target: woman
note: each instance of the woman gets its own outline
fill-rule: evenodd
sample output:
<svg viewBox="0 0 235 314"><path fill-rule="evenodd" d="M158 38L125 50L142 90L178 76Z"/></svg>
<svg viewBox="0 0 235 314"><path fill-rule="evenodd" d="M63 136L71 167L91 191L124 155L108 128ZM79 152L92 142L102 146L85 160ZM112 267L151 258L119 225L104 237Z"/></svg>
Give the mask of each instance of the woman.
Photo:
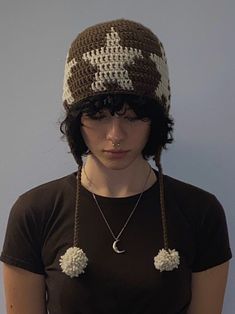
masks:
<svg viewBox="0 0 235 314"><path fill-rule="evenodd" d="M221 313L228 269L228 262L231 257L224 210L213 195L196 187L162 174L160 159L161 150L172 141L173 121L169 114L170 100L170 90L167 63L163 46L159 40L149 29L138 23L127 20L115 20L90 27L81 33L72 43L66 60L63 97L66 116L61 125L61 131L65 135L78 166L78 171L30 190L19 197L11 210L1 259L4 263L4 277L7 313L40 314L48 312L52 314L105 313L214 314ZM151 168L147 160L153 156L158 170Z"/></svg>

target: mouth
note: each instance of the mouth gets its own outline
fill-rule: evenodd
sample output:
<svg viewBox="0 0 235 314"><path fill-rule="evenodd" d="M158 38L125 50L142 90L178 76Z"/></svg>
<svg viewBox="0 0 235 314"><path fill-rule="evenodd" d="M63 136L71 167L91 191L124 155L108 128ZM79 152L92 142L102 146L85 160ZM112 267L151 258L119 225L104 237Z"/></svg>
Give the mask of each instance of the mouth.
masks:
<svg viewBox="0 0 235 314"><path fill-rule="evenodd" d="M121 158L125 156L128 152L129 151L119 150L104 150L104 153L108 156L112 158Z"/></svg>
<svg viewBox="0 0 235 314"><path fill-rule="evenodd" d="M127 151L128 150L123 151L125 150L104 150L104 152L115 153L126 153Z"/></svg>

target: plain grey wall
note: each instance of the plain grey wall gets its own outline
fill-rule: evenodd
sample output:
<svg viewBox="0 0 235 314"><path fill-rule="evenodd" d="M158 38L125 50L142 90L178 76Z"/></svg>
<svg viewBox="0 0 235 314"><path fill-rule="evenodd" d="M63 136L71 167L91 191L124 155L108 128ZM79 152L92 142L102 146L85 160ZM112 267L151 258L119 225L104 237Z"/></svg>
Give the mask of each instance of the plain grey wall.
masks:
<svg viewBox="0 0 235 314"><path fill-rule="evenodd" d="M235 175L234 166L235 142L234 138L235 132L234 120L235 116L235 42L234 38L235 22L235 0L229 0L151 0L100 0L96 1L86 0L82 1L76 0L0 0L0 45L1 49L0 70L1 119L0 124L1 148L0 179L1 202L0 219L0 244L2 245L9 210L19 194L32 187L74 171L76 164L68 151L67 144L61 141L57 121L62 113L61 98L64 63L67 50L72 39L85 27L100 21L123 17L136 20L150 27L160 38L165 46L169 65L172 90L172 114L175 119L175 141L163 156L163 164L165 173L201 187L215 194L224 206L229 228L231 245L234 252L235 232L234 193ZM235 267L232 259L223 314L231 314L235 307L234 289ZM2 288L1 284L0 312L5 314Z"/></svg>

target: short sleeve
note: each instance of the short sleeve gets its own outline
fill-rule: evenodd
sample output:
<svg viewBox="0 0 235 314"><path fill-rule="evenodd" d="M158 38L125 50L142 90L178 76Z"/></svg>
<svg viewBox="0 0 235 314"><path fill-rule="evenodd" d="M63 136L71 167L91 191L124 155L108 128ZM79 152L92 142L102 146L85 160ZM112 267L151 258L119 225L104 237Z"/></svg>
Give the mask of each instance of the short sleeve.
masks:
<svg viewBox="0 0 235 314"><path fill-rule="evenodd" d="M44 269L42 260L41 255L41 243L40 238L41 232L40 228L41 224L40 220L37 216L37 211L34 211L27 197L20 196L15 203L12 208L9 215L3 248L0 258L1 261L8 264L25 269L32 272L40 274L44 274Z"/></svg>
<svg viewBox="0 0 235 314"><path fill-rule="evenodd" d="M230 247L229 240L228 231L224 209L223 208L215 196L211 195L209 204L205 210L202 218L198 227L197 234L196 253L192 267L192 272L199 272L205 270L223 263L227 261L232 257L232 253Z"/></svg>

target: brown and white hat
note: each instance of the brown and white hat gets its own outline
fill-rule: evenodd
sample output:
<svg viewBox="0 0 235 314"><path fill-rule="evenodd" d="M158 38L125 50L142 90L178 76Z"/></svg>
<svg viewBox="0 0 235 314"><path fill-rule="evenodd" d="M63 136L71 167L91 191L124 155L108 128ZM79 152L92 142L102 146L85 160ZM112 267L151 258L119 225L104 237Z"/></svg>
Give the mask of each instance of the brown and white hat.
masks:
<svg viewBox="0 0 235 314"><path fill-rule="evenodd" d="M66 61L63 91L63 102L65 109L69 110L74 105L79 103L92 96L106 94L130 94L142 96L146 96L155 100L163 105L168 114L170 106L170 89L167 62L163 46L157 37L150 30L141 24L127 20L121 19L98 24L88 28L78 35L72 43L68 53ZM82 166L80 165L77 177L74 234L73 245L60 257L59 261L62 272L72 278L77 277L84 272L88 264L88 258L83 250L79 247L78 230L79 204L79 198ZM153 262L156 269L160 271L171 271L179 267L180 261L180 256L177 250L169 248L164 195L164 186L162 168L160 162L160 156L161 150L159 150L155 157L155 161L159 171L160 202L164 245L153 258ZM118 238L114 237L116 243L119 237L119 232Z"/></svg>
<svg viewBox="0 0 235 314"><path fill-rule="evenodd" d="M63 105L67 109L91 96L109 93L123 93L149 97L155 99L163 105L168 113L170 105L170 87L167 62L163 46L155 34L151 30L140 24L129 20L121 19L95 25L86 29L78 35L72 43L66 59L63 89Z"/></svg>

